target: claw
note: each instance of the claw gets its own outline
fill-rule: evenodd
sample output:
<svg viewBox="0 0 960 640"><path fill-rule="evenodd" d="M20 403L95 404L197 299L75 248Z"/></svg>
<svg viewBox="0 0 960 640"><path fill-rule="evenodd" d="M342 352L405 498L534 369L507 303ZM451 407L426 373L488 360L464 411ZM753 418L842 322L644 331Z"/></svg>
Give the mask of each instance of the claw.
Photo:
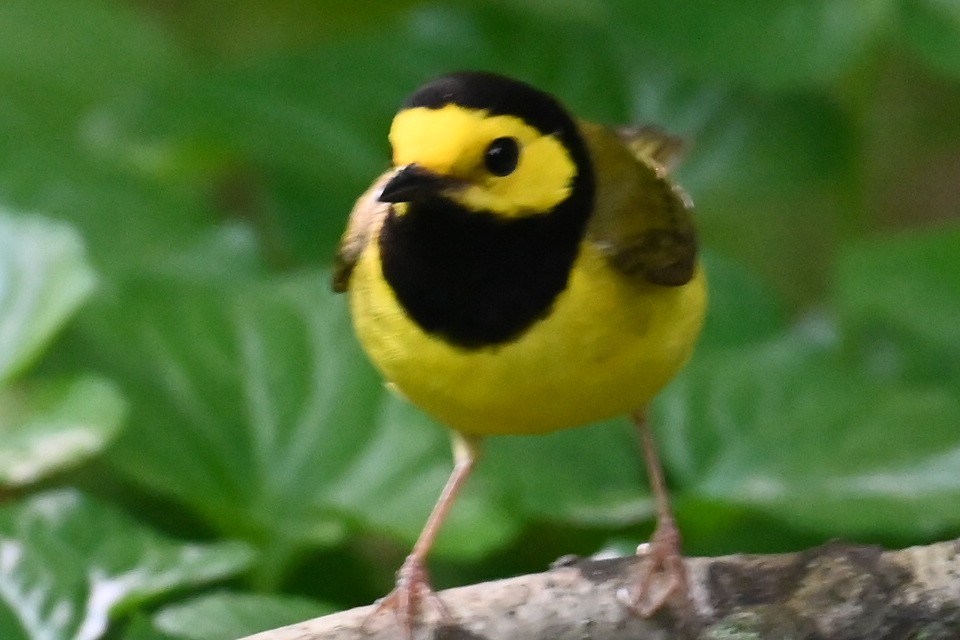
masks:
<svg viewBox="0 0 960 640"><path fill-rule="evenodd" d="M689 587L686 570L680 550L680 534L675 524L672 519L660 521L650 541L638 547L637 554L645 559L640 563L635 589L629 594L627 606L636 614L645 618L652 616L674 597L681 596L689 603Z"/></svg>
<svg viewBox="0 0 960 640"><path fill-rule="evenodd" d="M444 624L452 624L453 617L446 606L433 590L430 581L429 574L423 562L413 555L409 555L398 571L395 588L386 596L378 601L373 611L365 618L360 627L364 632L368 631L370 622L385 611L391 611L397 620L407 640L413 640L414 631L422 622L423 606L425 602L438 612Z"/></svg>

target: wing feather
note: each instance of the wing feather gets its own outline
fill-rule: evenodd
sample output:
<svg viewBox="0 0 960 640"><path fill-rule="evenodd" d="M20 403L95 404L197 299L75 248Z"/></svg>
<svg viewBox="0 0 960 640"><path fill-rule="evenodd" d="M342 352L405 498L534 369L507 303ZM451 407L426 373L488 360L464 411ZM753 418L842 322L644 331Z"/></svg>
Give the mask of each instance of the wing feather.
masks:
<svg viewBox="0 0 960 640"><path fill-rule="evenodd" d="M390 204L381 202L377 199L384 185L394 175L394 169L387 172L377 179L369 189L360 196L350 214L346 229L341 238L335 258L332 279L332 289L340 294L348 290L350 277L356 264L371 238L380 226L389 209Z"/></svg>
<svg viewBox="0 0 960 640"><path fill-rule="evenodd" d="M607 256L612 266L631 278L664 286L679 286L685 284L694 276L697 254L697 235L692 216L692 202L671 179L668 172L679 160L682 142L677 138L651 127L613 130L587 123L580 125L591 151L597 183L596 207L587 230L587 238Z"/></svg>

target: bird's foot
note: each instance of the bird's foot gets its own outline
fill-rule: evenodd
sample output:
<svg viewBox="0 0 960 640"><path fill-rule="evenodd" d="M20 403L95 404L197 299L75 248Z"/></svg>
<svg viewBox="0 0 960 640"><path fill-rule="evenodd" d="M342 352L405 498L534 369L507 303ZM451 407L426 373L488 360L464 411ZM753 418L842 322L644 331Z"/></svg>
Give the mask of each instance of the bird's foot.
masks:
<svg viewBox="0 0 960 640"><path fill-rule="evenodd" d="M373 611L366 617L361 625L361 629L366 629L372 619L386 611L391 611L399 624L405 638L412 640L414 629L422 623L421 616L424 602L429 603L439 614L444 624L452 624L453 618L446 606L432 589L429 574L423 561L414 555L409 555L398 571L395 588L387 595L378 601Z"/></svg>
<svg viewBox="0 0 960 640"><path fill-rule="evenodd" d="M634 613L645 618L652 616L673 598L683 598L683 605L689 605L689 585L686 570L680 548L680 533L672 518L659 521L649 542L640 545L637 550L637 555L644 559L638 565L638 574L634 588L627 596L627 604Z"/></svg>

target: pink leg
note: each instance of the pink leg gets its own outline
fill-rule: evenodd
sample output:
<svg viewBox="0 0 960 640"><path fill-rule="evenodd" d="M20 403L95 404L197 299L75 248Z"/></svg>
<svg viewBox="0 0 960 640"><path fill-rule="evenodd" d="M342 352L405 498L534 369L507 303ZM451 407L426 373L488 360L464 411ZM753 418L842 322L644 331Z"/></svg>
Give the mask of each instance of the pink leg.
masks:
<svg viewBox="0 0 960 640"><path fill-rule="evenodd" d="M689 603L689 586L681 552L681 536L672 512L663 472L653 437L644 412L638 412L632 416L641 442L651 489L654 495L657 513L657 524L649 543L640 546L637 553L647 560L641 564L635 592L631 596L630 607L642 617L649 617L655 613L674 596L683 596Z"/></svg>
<svg viewBox="0 0 960 640"><path fill-rule="evenodd" d="M383 611L392 610L397 617L406 637L412 640L414 628L418 625L423 601L428 600L447 622L452 621L452 617L446 607L432 589L426 560L442 525L460 490L472 471L479 454L479 442L454 435L454 468L412 550L397 573L395 588L386 596L378 602L373 612L367 617L361 626L366 627L368 622Z"/></svg>

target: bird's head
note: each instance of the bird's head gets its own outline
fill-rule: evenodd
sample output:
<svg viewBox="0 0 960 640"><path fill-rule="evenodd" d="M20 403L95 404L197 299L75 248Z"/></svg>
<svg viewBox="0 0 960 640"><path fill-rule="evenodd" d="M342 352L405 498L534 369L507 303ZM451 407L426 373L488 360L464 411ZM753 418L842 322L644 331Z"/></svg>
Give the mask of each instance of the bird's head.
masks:
<svg viewBox="0 0 960 640"><path fill-rule="evenodd" d="M396 172L378 195L380 201L394 203L415 203L438 198L452 202L466 210L511 219L545 214L577 195L589 200L592 189L592 174L585 147L574 121L554 98L521 82L488 73L462 72L441 77L420 88L407 99L393 121L389 135ZM397 210L401 215L407 208L401 205Z"/></svg>

